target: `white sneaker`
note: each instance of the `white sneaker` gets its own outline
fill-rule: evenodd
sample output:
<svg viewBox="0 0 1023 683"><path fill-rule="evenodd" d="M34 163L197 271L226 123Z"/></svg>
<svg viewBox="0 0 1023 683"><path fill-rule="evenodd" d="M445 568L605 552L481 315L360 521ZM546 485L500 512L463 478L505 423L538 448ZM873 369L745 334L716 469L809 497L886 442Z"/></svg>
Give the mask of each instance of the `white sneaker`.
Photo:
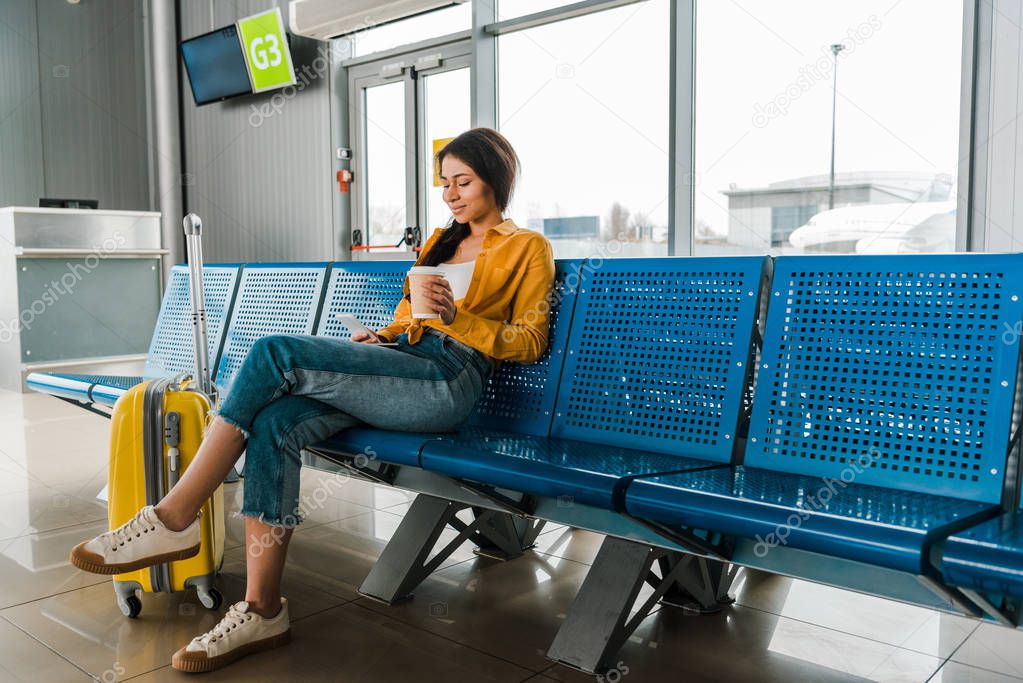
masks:
<svg viewBox="0 0 1023 683"><path fill-rule="evenodd" d="M135 570L161 563L184 559L195 556L200 551L200 518L196 518L188 527L181 531L171 531L158 519L153 506L145 506L131 519L119 528L102 534L91 540L79 544L71 551L70 560L73 565L85 571L100 574L116 574Z"/></svg>
<svg viewBox="0 0 1023 683"><path fill-rule="evenodd" d="M186 646L177 651L172 657L172 667L177 670L192 673L206 672L221 668L247 655L278 647L290 641L290 625L287 600L281 597L281 611L273 618L266 618L249 611L249 604L243 601L232 605L221 621L207 633L196 637Z"/></svg>

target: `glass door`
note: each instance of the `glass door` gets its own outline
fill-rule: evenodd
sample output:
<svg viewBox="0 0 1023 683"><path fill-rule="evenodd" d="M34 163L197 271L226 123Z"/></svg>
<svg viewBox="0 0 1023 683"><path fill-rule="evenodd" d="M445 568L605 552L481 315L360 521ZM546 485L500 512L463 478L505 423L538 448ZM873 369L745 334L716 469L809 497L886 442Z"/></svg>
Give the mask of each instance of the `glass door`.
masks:
<svg viewBox="0 0 1023 683"><path fill-rule="evenodd" d="M436 227L444 226L450 220L434 170L434 152L447 140L470 128L469 45L463 43L365 61L349 67L349 92L352 150L352 212L353 258L395 258L394 253L418 249Z"/></svg>
<svg viewBox="0 0 1023 683"><path fill-rule="evenodd" d="M363 127L365 145L363 171L365 198L364 235L372 237L373 243L382 245L399 243L409 222L405 188L407 182L405 130L404 83L394 82L364 88Z"/></svg>
<svg viewBox="0 0 1023 683"><path fill-rule="evenodd" d="M469 129L471 124L470 81L468 67L461 67L424 76L420 79L419 98L419 110L422 114L422 127L420 163L421 194L424 198L423 207L423 240L427 239L434 229L445 226L452 216L442 197L442 191L434 160L435 153L448 140Z"/></svg>

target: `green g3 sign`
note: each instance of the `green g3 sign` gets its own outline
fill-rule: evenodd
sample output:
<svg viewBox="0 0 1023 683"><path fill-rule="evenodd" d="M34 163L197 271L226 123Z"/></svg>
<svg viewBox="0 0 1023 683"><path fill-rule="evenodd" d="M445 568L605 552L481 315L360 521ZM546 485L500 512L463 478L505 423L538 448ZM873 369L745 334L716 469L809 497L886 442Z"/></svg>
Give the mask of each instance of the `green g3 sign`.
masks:
<svg viewBox="0 0 1023 683"><path fill-rule="evenodd" d="M279 7L237 21L238 33L245 56L253 92L260 92L295 84L296 80L289 50L286 39L282 16Z"/></svg>

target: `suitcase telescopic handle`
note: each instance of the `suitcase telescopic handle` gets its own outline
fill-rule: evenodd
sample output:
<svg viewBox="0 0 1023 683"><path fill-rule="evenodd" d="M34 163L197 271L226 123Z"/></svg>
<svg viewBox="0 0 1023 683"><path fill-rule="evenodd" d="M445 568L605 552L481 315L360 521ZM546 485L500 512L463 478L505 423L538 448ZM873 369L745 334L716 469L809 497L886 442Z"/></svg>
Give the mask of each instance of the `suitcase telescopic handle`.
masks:
<svg viewBox="0 0 1023 683"><path fill-rule="evenodd" d="M195 366L195 377L200 391L210 399L211 404L216 405L216 390L212 382L208 345L203 276L203 260L201 240L202 230L202 220L196 213L190 213L184 217L183 225L189 269L190 296L191 300Z"/></svg>

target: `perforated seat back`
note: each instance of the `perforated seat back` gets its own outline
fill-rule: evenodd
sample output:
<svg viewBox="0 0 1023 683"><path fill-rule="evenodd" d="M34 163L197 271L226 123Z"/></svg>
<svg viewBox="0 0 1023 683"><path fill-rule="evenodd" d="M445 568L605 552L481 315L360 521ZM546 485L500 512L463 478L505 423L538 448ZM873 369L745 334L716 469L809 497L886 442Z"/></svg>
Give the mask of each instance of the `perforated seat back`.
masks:
<svg viewBox="0 0 1023 683"><path fill-rule="evenodd" d="M816 476L846 483L851 481L992 503L1000 501L1011 419L1023 301L1023 256L994 254L781 257L776 262L745 462L751 466Z"/></svg>
<svg viewBox="0 0 1023 683"><path fill-rule="evenodd" d="M194 370L194 349L192 312L188 269L187 265L174 265L168 281L146 360L144 377L151 378L168 376ZM203 274L209 356L211 364L216 362L216 355L221 346L240 267L235 264L204 265Z"/></svg>
<svg viewBox="0 0 1023 683"><path fill-rule="evenodd" d="M503 362L484 388L484 392L469 420L470 425L538 436L547 436L550 431L558 383L564 361L572 315L584 261L580 259L556 260L555 280L550 303L550 324L547 349L537 362L528 364L508 361Z"/></svg>
<svg viewBox="0 0 1023 683"><path fill-rule="evenodd" d="M322 336L351 339L350 331L336 318L338 313L351 313L372 329L378 329L391 323L394 319L394 312L403 294L403 285L406 274L414 262L407 261L367 261L334 263L327 286L327 292L316 334Z"/></svg>
<svg viewBox="0 0 1023 683"><path fill-rule="evenodd" d="M766 261L764 257L694 258L612 258L587 263L572 320L568 351L557 400L552 430L554 436L729 463L742 407L742 395L757 312L761 278Z"/></svg>
<svg viewBox="0 0 1023 683"><path fill-rule="evenodd" d="M327 264L321 263L247 264L241 273L241 279L227 332L223 351L215 377L215 383L225 397L229 391L234 377L255 341L262 337L275 334L312 334L323 291Z"/></svg>

